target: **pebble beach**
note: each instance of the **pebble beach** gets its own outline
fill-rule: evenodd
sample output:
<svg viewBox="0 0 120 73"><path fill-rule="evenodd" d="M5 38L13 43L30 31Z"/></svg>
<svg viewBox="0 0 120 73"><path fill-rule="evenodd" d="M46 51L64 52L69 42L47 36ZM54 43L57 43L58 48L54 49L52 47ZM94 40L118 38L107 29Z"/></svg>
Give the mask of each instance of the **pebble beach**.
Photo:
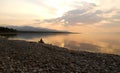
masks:
<svg viewBox="0 0 120 73"><path fill-rule="evenodd" d="M9 40L5 38L1 38L0 36L0 73L120 73L120 56L118 55L109 54L97 53L93 53L80 51L76 51L68 50L67 48L59 47L54 45L34 42L29 42L22 40Z"/></svg>

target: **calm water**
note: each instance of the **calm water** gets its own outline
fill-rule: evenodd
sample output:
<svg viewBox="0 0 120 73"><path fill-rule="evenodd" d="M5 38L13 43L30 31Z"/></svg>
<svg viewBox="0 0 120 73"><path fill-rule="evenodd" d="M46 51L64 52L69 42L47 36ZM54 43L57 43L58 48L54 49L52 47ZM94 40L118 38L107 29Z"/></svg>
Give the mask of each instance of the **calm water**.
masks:
<svg viewBox="0 0 120 73"><path fill-rule="evenodd" d="M57 45L61 47L65 47L71 49L71 50L82 51L97 52L105 53L116 54L120 55L120 34L118 33L114 34L116 33L109 34L111 33L107 34L109 33L105 34L106 33L102 34L103 33L99 34L101 33L97 34L98 33L94 34L90 33L92 34L49 34L51 33L47 34L43 33L45 34L31 33L27 34L29 33L26 34L18 34L15 36L9 37L9 39L15 39L20 40L33 41L37 42L41 39L39 38L43 38L43 39L45 43Z"/></svg>

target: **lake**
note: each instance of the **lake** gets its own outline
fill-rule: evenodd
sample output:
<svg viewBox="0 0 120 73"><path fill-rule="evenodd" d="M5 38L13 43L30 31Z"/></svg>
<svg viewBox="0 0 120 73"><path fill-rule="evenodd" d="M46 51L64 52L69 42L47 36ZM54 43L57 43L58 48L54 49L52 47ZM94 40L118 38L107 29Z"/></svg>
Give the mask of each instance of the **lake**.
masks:
<svg viewBox="0 0 120 73"><path fill-rule="evenodd" d="M82 51L94 52L101 53L115 54L120 55L120 34L118 33L91 33L87 34L89 33L73 34L67 34L51 33L21 33L19 34L6 37L13 40L21 40L32 41L37 42L42 38L45 43L50 44L56 45L61 47L65 47L71 50Z"/></svg>

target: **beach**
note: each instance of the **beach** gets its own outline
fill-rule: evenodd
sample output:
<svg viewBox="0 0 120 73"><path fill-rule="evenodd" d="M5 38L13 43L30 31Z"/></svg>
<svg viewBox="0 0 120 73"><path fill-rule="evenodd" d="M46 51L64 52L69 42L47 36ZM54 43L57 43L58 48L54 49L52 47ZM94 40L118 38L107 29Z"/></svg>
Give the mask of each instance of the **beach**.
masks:
<svg viewBox="0 0 120 73"><path fill-rule="evenodd" d="M67 48L55 46L55 45L45 43L29 42L22 40L9 40L5 38L1 38L0 36L0 73L119 73L120 71L120 56L118 55L108 54L98 53L94 53L79 51L68 50Z"/></svg>

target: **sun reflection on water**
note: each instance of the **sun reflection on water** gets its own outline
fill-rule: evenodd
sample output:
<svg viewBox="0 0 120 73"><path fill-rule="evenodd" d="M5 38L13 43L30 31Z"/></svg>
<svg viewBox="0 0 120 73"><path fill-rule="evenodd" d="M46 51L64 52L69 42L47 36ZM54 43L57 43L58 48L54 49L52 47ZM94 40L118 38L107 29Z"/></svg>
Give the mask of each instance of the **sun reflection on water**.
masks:
<svg viewBox="0 0 120 73"><path fill-rule="evenodd" d="M12 39L24 40L38 42L40 39L41 38L43 39L45 43L50 44L56 45L61 47L65 47L72 50L81 51L96 52L103 53L116 54L120 55L120 44L119 46L120 42L120 37L119 39L120 35L118 34L113 34L115 35L109 34L65 34L49 35L45 35L45 33L43 37L42 34L36 36L35 34L33 35L34 34L29 34L29 36L28 35L26 39L23 34L21 37L21 35L17 35L17 37L13 38L9 38ZM29 37L30 35L32 37Z"/></svg>

